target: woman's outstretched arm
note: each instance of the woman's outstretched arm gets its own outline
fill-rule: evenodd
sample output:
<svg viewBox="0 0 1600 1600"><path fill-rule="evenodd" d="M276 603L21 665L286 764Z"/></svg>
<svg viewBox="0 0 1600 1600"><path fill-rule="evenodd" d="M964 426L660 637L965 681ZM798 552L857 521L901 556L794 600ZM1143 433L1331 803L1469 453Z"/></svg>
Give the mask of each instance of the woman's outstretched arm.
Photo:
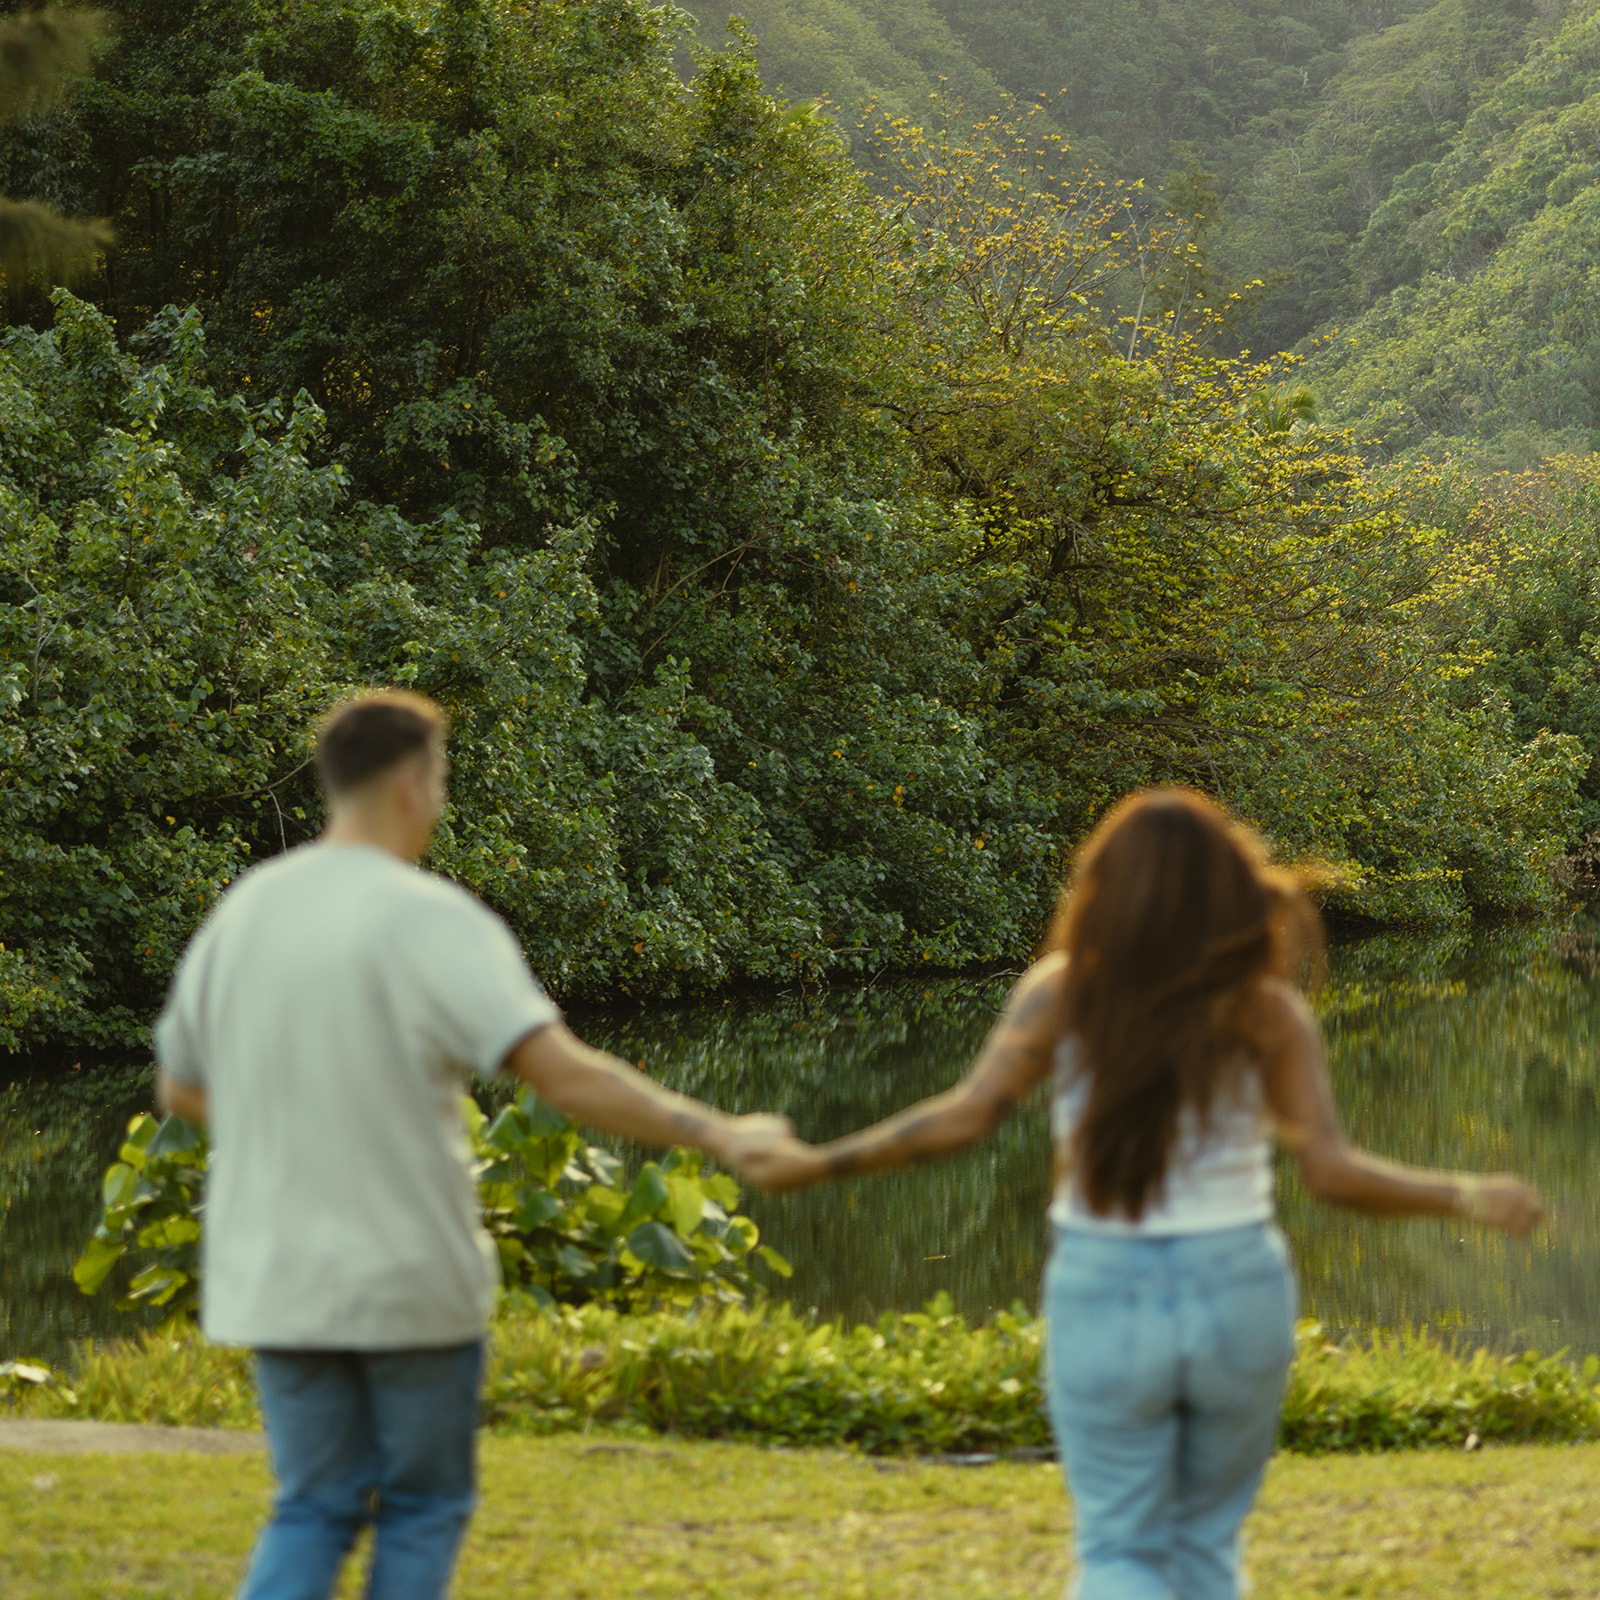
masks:
<svg viewBox="0 0 1600 1600"><path fill-rule="evenodd" d="M740 1175L770 1193L796 1189L825 1179L859 1175L932 1159L980 1142L1049 1073L1059 1027L1066 957L1052 953L1033 965L1016 984L1001 1015L968 1073L951 1089L917 1103L878 1124L818 1147L795 1140L776 1141L739 1162Z"/></svg>
<svg viewBox="0 0 1600 1600"><path fill-rule="evenodd" d="M1304 1000L1287 985L1275 982L1262 986L1262 1041L1267 1094L1282 1144L1294 1155L1307 1190L1318 1199L1375 1216L1457 1215L1484 1226L1519 1234L1528 1233L1545 1211L1538 1192L1510 1174L1453 1173L1409 1165L1376 1156L1349 1143L1341 1127L1327 1073L1318 1026Z"/></svg>

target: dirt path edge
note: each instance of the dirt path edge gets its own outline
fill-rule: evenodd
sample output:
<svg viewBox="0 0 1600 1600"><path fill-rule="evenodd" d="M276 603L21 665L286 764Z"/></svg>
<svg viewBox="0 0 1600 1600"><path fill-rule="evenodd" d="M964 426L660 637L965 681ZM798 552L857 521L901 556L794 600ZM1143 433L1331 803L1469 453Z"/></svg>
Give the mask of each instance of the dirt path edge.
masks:
<svg viewBox="0 0 1600 1600"><path fill-rule="evenodd" d="M122 1424L66 1419L0 1418L0 1450L45 1454L132 1454L185 1452L218 1455L253 1453L265 1450L265 1435L259 1432L179 1426Z"/></svg>

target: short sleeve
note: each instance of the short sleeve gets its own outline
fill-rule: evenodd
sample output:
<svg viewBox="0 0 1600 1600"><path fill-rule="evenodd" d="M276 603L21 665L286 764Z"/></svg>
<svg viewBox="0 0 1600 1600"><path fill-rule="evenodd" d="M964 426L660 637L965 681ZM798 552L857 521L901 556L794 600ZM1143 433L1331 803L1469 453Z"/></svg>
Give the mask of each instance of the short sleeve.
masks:
<svg viewBox="0 0 1600 1600"><path fill-rule="evenodd" d="M526 1035L561 1018L561 1012L529 970L517 940L503 921L465 892L451 887L448 907L441 905L438 917L428 919L421 964L429 1012L429 1028L452 1059L485 1076L495 1075L510 1050Z"/></svg>
<svg viewBox="0 0 1600 1600"><path fill-rule="evenodd" d="M203 940L207 930L203 929L191 942L174 975L164 1007L153 1028L154 1050L158 1069L174 1078L198 1088L205 1088L207 1082L199 1021L202 996Z"/></svg>

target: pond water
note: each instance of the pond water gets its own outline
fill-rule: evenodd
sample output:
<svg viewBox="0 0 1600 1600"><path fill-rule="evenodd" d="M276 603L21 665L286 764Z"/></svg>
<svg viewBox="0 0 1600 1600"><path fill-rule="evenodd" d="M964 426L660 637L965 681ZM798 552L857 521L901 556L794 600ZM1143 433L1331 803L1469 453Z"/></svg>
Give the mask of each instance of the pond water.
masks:
<svg viewBox="0 0 1600 1600"><path fill-rule="evenodd" d="M1509 1241L1440 1221L1378 1223L1311 1205L1289 1169L1280 1173L1281 1214L1299 1265L1305 1311L1337 1329L1429 1324L1493 1348L1600 1348L1600 962L1591 938L1568 930L1518 929L1449 938L1372 938L1335 951L1333 977L1320 1002L1340 1108L1355 1139L1381 1152L1434 1165L1517 1169L1552 1198L1553 1219L1532 1241ZM898 983L572 1018L584 1036L647 1066L657 1079L735 1110L782 1109L809 1138L833 1137L950 1083L973 1057L1005 992L1001 982ZM827 1316L866 1319L885 1309L912 1309L942 1289L974 1319L1020 1299L1032 1306L1044 1255L1049 1156L1043 1104L1029 1106L981 1148L940 1164L784 1197L747 1196L746 1208L797 1269L780 1293ZM75 1338L126 1331L130 1318L75 1291L69 1267L94 1221L99 1180L129 1116L149 1102L141 1072L80 1069L0 1088L0 1356L58 1357Z"/></svg>

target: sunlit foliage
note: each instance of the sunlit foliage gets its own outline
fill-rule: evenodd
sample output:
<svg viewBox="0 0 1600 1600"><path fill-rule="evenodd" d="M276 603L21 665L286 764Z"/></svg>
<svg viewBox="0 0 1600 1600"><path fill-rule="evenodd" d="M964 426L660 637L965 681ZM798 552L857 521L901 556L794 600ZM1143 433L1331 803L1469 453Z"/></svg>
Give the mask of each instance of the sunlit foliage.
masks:
<svg viewBox="0 0 1600 1600"><path fill-rule="evenodd" d="M1477 579L1433 477L1368 474L1351 438L1325 425L1295 363L1219 355L1230 304L1205 263L1195 212L1081 167L1040 118L875 118L869 184L824 116L768 97L747 40L699 57L687 90L674 71L678 21L632 0L309 1L248 11L132 1L123 34L55 138L54 185L95 197L125 242L91 296L120 326L62 299L0 348L9 402L0 436L0 729L13 779L0 793L0 1021L6 1042L136 1040L193 922L240 867L317 830L304 730L332 693L365 680L412 682L446 702L457 729L456 800L432 860L502 911L563 997L667 993L733 981L1022 959L1035 942L1073 842L1119 792L1153 780L1199 783L1261 825L1280 848L1340 864L1342 909L1373 917L1443 919L1544 905L1588 752L1574 736L1530 724L1475 673L1489 647L1461 610Z"/></svg>

